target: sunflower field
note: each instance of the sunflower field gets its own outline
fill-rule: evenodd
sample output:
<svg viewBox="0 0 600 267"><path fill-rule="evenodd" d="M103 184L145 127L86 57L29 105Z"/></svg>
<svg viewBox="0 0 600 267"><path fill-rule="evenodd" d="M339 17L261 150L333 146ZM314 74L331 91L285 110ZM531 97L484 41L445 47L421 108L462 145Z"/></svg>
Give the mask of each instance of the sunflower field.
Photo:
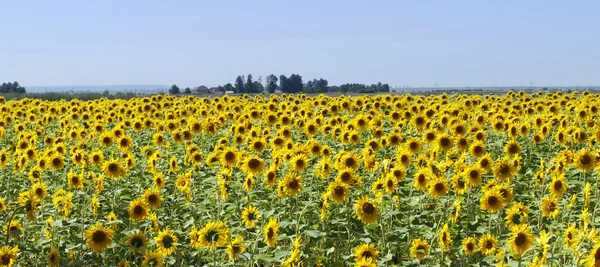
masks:
<svg viewBox="0 0 600 267"><path fill-rule="evenodd" d="M0 266L420 266L600 266L600 218L596 217L600 200L598 184L600 129L599 97L589 92L539 92L532 94L509 92L504 95L414 95L326 96L288 95L226 96L206 98L159 95L128 100L52 101L29 99L7 101L0 96Z"/></svg>

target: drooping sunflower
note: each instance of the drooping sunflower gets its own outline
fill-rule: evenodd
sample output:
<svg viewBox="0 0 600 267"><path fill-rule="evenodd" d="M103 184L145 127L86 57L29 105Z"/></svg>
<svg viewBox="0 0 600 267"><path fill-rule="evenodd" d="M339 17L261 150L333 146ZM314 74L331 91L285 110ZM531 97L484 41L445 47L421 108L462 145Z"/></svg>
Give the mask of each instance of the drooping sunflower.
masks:
<svg viewBox="0 0 600 267"><path fill-rule="evenodd" d="M529 208L522 203L523 202L519 202L514 204L506 211L506 215L505 220L507 225L511 228L515 227L515 226L523 224L527 222L529 217Z"/></svg>
<svg viewBox="0 0 600 267"><path fill-rule="evenodd" d="M478 248L481 253L486 256L494 254L496 252L498 245L498 240L493 236L489 233L488 233L479 238L479 244Z"/></svg>
<svg viewBox="0 0 600 267"><path fill-rule="evenodd" d="M248 206L243 209L241 216L244 224L244 225L249 228L254 228L254 227L260 218L261 214L259 213L257 208L254 206Z"/></svg>
<svg viewBox="0 0 600 267"><path fill-rule="evenodd" d="M452 244L452 240L449 228L447 223L446 223L438 235L438 242L441 249L446 252L450 249L450 247Z"/></svg>
<svg viewBox="0 0 600 267"><path fill-rule="evenodd" d="M162 201L162 198L160 194L159 189L155 188L148 189L144 190L144 201L147 206L151 208L156 208L160 206Z"/></svg>
<svg viewBox="0 0 600 267"><path fill-rule="evenodd" d="M158 236L154 238L155 242L156 242L157 248L162 254L167 256L170 255L177 249L178 243L177 244L178 239L174 234L174 230L170 230L168 227L158 233Z"/></svg>
<svg viewBox="0 0 600 267"><path fill-rule="evenodd" d="M355 262L358 262L364 259L370 259L377 260L377 258L380 252L376 249L375 244L371 243L361 243L360 245L354 248L354 252Z"/></svg>
<svg viewBox="0 0 600 267"><path fill-rule="evenodd" d="M274 218L271 218L268 223L265 227L263 231L264 235L264 242L270 247L275 247L277 240L279 228L280 223Z"/></svg>
<svg viewBox="0 0 600 267"><path fill-rule="evenodd" d="M129 248L130 252L134 254L139 253L143 253L146 249L148 243L148 239L146 237L142 232L138 231L134 231L127 237L126 244Z"/></svg>
<svg viewBox="0 0 600 267"><path fill-rule="evenodd" d="M375 201L369 199L368 195L364 195L364 196L356 200L354 207L356 216L365 224L369 224L375 221L379 218L379 211Z"/></svg>
<svg viewBox="0 0 600 267"><path fill-rule="evenodd" d="M247 248L243 245L244 241L244 240L242 236L236 236L228 245L226 250L228 255L231 260L239 260L239 255L243 253L246 249Z"/></svg>
<svg viewBox="0 0 600 267"><path fill-rule="evenodd" d="M111 159L106 161L105 161L103 165L103 171L106 176L113 178L119 178L125 175L126 171L126 170L117 159Z"/></svg>
<svg viewBox="0 0 600 267"><path fill-rule="evenodd" d="M480 199L480 209L483 210L487 211L490 213L495 213L499 211L504 205L503 199L501 194L499 190L496 189L498 188L492 188L484 191L481 198Z"/></svg>
<svg viewBox="0 0 600 267"><path fill-rule="evenodd" d="M466 256L467 255L468 256L473 254L475 253L477 249L477 245L476 240L472 237L468 237L462 241L462 249Z"/></svg>
<svg viewBox="0 0 600 267"><path fill-rule="evenodd" d="M60 256L59 252L57 248L53 248L47 255L47 262L49 266L56 267L61 265Z"/></svg>
<svg viewBox="0 0 600 267"><path fill-rule="evenodd" d="M428 242L424 239L418 239L412 240L410 250L411 256L419 261L423 260L424 257L429 254L430 247Z"/></svg>
<svg viewBox="0 0 600 267"><path fill-rule="evenodd" d="M112 238L114 234L113 230L109 228L104 228L103 224L99 222L87 229L84 233L86 240L87 245L92 251L97 253L102 251L109 246L112 242Z"/></svg>
<svg viewBox="0 0 600 267"><path fill-rule="evenodd" d="M509 240L510 247L517 257L519 257L528 249L533 245L534 241L533 235L530 230L530 227L526 224L521 224L512 228L512 231Z"/></svg>
<svg viewBox="0 0 600 267"><path fill-rule="evenodd" d="M11 238L15 238L21 235L23 232L22 224L18 221L14 219L13 219L3 227L3 233L8 233Z"/></svg>
<svg viewBox="0 0 600 267"><path fill-rule="evenodd" d="M199 244L202 246L207 246L210 250L214 250L218 248L218 247L222 247L226 245L229 241L229 228L221 220L216 222L210 222L205 225L198 233L199 237Z"/></svg>
<svg viewBox="0 0 600 267"><path fill-rule="evenodd" d="M554 218L559 214L560 210L557 198L553 196L548 196L550 197L544 197L542 200L541 204L542 216L550 218Z"/></svg>
<svg viewBox="0 0 600 267"><path fill-rule="evenodd" d="M148 213L148 208L144 200L144 199L139 198L131 201L129 205L129 211L128 211L130 218L136 221L142 220L145 219Z"/></svg>
<svg viewBox="0 0 600 267"><path fill-rule="evenodd" d="M578 245L578 241L577 243L579 232L578 234L578 230L574 224L570 224L568 228L565 230L563 243L569 248L574 249L576 249Z"/></svg>

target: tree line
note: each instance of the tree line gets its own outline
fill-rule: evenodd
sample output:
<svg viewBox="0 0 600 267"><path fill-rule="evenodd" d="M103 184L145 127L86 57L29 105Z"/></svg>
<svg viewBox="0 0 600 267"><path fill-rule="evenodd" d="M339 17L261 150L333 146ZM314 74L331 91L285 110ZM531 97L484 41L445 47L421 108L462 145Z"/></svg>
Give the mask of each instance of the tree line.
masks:
<svg viewBox="0 0 600 267"><path fill-rule="evenodd" d="M337 86L330 86L327 80L322 78L310 80L304 84L301 74L292 74L288 77L284 75L277 76L273 74L267 76L263 85L261 75L255 82L251 73L246 76L242 75L237 76L233 84L229 83L217 86L217 91L223 93L228 91L236 93L257 93L266 92L273 93L278 90L284 93L316 93L337 92L346 93L350 92L357 93L365 93L390 92L390 85L379 82L371 85L356 83L348 83ZM172 94L178 94L182 91L174 84L169 91ZM190 94L191 92L189 88L184 89L184 94Z"/></svg>
<svg viewBox="0 0 600 267"><path fill-rule="evenodd" d="M22 94L26 93L26 89L20 85L17 81L13 82L3 83L2 84L0 88L0 93L11 93Z"/></svg>

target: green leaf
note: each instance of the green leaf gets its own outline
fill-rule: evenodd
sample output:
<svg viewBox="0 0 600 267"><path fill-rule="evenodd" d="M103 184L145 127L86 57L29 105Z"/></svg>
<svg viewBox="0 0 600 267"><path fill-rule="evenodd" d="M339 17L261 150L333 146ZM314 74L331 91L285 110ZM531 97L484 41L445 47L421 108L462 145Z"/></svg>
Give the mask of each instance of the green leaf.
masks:
<svg viewBox="0 0 600 267"><path fill-rule="evenodd" d="M325 233L317 230L307 230L303 232L310 237L315 238L316 238L327 235Z"/></svg>

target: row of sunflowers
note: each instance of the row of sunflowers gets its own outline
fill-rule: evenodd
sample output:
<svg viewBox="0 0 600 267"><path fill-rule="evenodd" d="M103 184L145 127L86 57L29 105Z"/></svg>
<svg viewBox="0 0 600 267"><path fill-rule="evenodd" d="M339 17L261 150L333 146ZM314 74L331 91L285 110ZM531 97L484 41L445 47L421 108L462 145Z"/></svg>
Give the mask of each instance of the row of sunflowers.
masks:
<svg viewBox="0 0 600 267"><path fill-rule="evenodd" d="M436 95L308 96L304 95L230 96L203 98L160 95L128 100L60 101L56 102L28 99L6 101L0 97L0 266L408 266L415 265L431 266L600 266L599 193L597 172L600 125L597 95L587 92L538 92L532 94L509 92L505 95Z"/></svg>

